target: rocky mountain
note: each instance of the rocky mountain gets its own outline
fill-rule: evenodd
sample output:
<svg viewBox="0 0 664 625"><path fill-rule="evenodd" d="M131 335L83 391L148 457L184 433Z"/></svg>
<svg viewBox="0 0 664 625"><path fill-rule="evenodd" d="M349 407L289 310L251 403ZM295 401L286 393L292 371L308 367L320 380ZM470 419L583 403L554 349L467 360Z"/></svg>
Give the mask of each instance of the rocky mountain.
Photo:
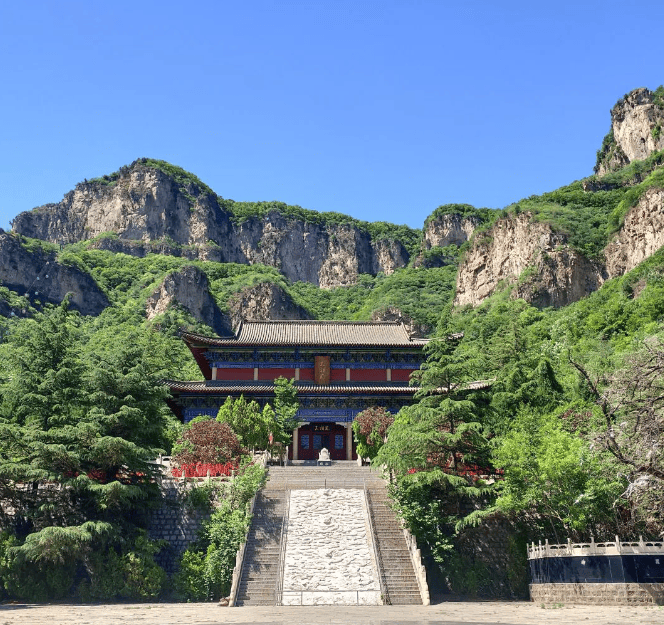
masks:
<svg viewBox="0 0 664 625"><path fill-rule="evenodd" d="M563 306L575 301L597 289L604 280L603 269L568 247L566 235L556 232L547 224L535 222L529 213L516 216L508 215L498 220L490 230L473 239L471 246L459 268L455 302L456 306L477 305L492 294L502 283L514 283L521 279L512 296L523 298L539 306Z"/></svg>
<svg viewBox="0 0 664 625"><path fill-rule="evenodd" d="M64 265L57 261L55 251L36 246L30 248L23 245L20 237L0 229L0 283L17 294L24 295L34 304L59 304L69 294L70 307L86 315L96 315L109 305L108 299L91 276L76 267Z"/></svg>
<svg viewBox="0 0 664 625"><path fill-rule="evenodd" d="M233 328L236 329L240 324L242 320L264 321L269 320L305 320L314 318L305 308L295 303L290 295L279 286L272 283L262 283L251 287L247 287L229 299L230 314Z"/></svg>
<svg viewBox="0 0 664 625"><path fill-rule="evenodd" d="M423 249L428 250L434 247L445 247L449 245L453 245L460 246L472 237L473 232L481 224L481 219L476 216L465 216L458 213L448 213L432 217L425 225L423 236Z"/></svg>
<svg viewBox="0 0 664 625"><path fill-rule="evenodd" d="M319 213L278 203L244 203L223 199L192 174L162 161L140 159L108 176L81 183L58 204L49 204L18 215L13 224L13 233L62 245L86 241L85 248L145 258L152 254L191 260L198 265L170 264L159 286L145 302L145 314L151 319L176 303L220 334L228 333L243 318L304 319L316 315L400 315L404 305L414 333L432 327L430 314L414 319L414 311L433 302L441 311L447 297L457 306L476 306L501 288L510 287L511 293L541 307L567 305L597 290L605 281L633 269L664 245L664 87L655 90L637 89L623 97L611 110L611 130L598 153L596 175L541 196L532 196L502 210L478 209L463 203L441 205L427 218L421 231L382 223L368 224L337 213ZM1 281L17 293L32 292L39 262L59 267L48 274L60 283L39 292L39 301L56 301L71 290L74 306L93 315L109 303L95 281L83 272L57 263L55 252L27 251L15 237L1 236L0 244L8 250ZM256 274L250 279L227 277L213 289L200 261L254 266ZM351 287L346 295L317 295L298 284L307 283L333 292L336 287ZM454 295L452 281L458 265ZM90 296L75 295L89 289Z"/></svg>
<svg viewBox="0 0 664 625"><path fill-rule="evenodd" d="M196 320L209 326L220 336L232 336L232 330L230 318L222 313L209 290L209 282L205 273L195 266L186 266L179 271L168 274L159 287L146 301L145 307L147 319L151 319L166 312L172 305L182 305Z"/></svg>
<svg viewBox="0 0 664 625"><path fill-rule="evenodd" d="M664 87L652 92L641 87L628 94L617 103L611 111L612 129L598 154L597 175L582 181L577 189L572 185L563 193L552 193L538 201L524 201L525 211L506 209L489 229L474 236L458 269L455 306L477 305L501 287L510 285L513 297L521 297L538 306L563 306L578 300L599 288L605 280L623 275L648 258L664 244L664 178L659 151L664 149L664 138L661 129L664 124ZM605 238L605 246L591 257L581 251L579 237L573 245L570 231L556 216L582 210L587 206L597 207L587 215L594 223L596 238ZM650 166L620 175L611 173L649 158ZM605 237L612 220L618 223L617 231L610 237Z"/></svg>
<svg viewBox="0 0 664 625"><path fill-rule="evenodd" d="M595 172L600 176L619 169L636 160L643 160L656 151L664 149L664 89L661 87L654 92L644 88L635 89L618 101L611 111L611 130L607 135L598 154Z"/></svg>
<svg viewBox="0 0 664 625"><path fill-rule="evenodd" d="M396 239L374 238L349 217L346 224L323 220L309 221L288 216L276 209L238 219L232 209L234 203L221 199L194 176L161 161L141 159L105 178L81 183L59 203L46 205L18 215L13 222L13 230L26 236L56 243L71 243L92 239L106 233L114 233L117 237L102 239L96 243L100 248L142 256L152 251L214 261L253 264L260 263L277 268L291 281L306 281L324 288L354 284L359 273L375 274L381 272L387 275L408 264L409 254L404 244Z"/></svg>
<svg viewBox="0 0 664 625"><path fill-rule="evenodd" d="M611 278L619 276L629 271L648 258L664 245L664 188L650 188L641 197L636 205L630 209L625 218L621 229L605 249L606 277Z"/></svg>

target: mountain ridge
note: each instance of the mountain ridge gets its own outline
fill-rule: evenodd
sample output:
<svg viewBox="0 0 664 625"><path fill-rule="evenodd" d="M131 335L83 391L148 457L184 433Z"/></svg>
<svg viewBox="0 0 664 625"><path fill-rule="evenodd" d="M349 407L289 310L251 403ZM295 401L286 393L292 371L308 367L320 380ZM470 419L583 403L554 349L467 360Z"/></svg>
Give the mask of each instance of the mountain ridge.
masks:
<svg viewBox="0 0 664 625"><path fill-rule="evenodd" d="M278 310L278 298L293 298L292 314L309 315L316 304L299 301L293 285L305 283L334 292L331 302L345 300L335 289L369 286L353 292L359 303L355 307L349 302L322 314L372 315L365 302L374 301L377 310L405 304L386 283L380 300L372 299L376 287L387 279L411 289L431 288L432 271L444 269L440 293L455 291L451 299L456 307L476 306L500 289L511 288L511 294L540 307L567 305L597 290L606 280L621 275L652 255L664 242L661 232L664 195L664 140L658 131L664 118L664 87L653 91L639 87L618 101L612 110L611 150L606 139L599 153L595 174L549 193L529 197L500 210L476 208L466 204L444 204L433 211L420 229L380 222L364 222L340 213L322 213L277 202L235 202L219 195L192 173L160 160L141 158L109 175L80 183L59 202L18 214L13 223L14 233L63 245L87 245L87 249L146 258L155 253L205 263L225 263L274 268L291 286L278 285L282 292L263 290L258 311ZM164 293L161 302L179 300ZM228 301L218 301L221 310L228 309ZM398 277L395 272L406 272L407 278ZM420 317L415 323L431 324Z"/></svg>

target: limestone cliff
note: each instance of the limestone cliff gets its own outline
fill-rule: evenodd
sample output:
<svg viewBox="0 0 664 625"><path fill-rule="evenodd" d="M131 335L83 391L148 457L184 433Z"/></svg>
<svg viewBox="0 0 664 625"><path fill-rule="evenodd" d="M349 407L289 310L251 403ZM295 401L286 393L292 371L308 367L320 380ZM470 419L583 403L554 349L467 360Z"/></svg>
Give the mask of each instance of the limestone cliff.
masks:
<svg viewBox="0 0 664 625"><path fill-rule="evenodd" d="M611 131L607 136L599 153L595 171L600 176L623 167L635 160L643 160L655 151L664 149L664 101L661 88L654 92L643 87L629 93L616 104L611 111Z"/></svg>
<svg viewBox="0 0 664 625"><path fill-rule="evenodd" d="M664 245L664 189L650 188L642 195L637 205L632 208L626 215L621 229L605 249L606 269L609 278L619 276L632 269L650 256Z"/></svg>
<svg viewBox="0 0 664 625"><path fill-rule="evenodd" d="M169 175L158 169L147 166L138 161L129 168L123 168L117 177L109 182L95 181L80 183L57 204L49 204L18 215L13 222L13 230L27 236L57 243L70 243L90 239L106 232L116 232L120 239L147 241L166 240L183 245L201 245L207 243L213 233L217 237L229 235L229 215L220 209L216 196L198 188L192 183L181 185Z"/></svg>
<svg viewBox="0 0 664 625"><path fill-rule="evenodd" d="M431 219L425 226L424 230L423 247L428 250L435 246L442 247L450 245L461 245L471 238L474 231L481 222L480 218L471 216L467 217L457 214L444 214Z"/></svg>
<svg viewBox="0 0 664 625"><path fill-rule="evenodd" d="M312 315L304 308L295 303L290 296L280 287L272 283L262 283L252 287L248 287L232 297L228 303L233 329L237 328L243 319L263 321L268 320L300 320L313 319Z"/></svg>
<svg viewBox="0 0 664 625"><path fill-rule="evenodd" d="M351 224L321 224L292 219L274 211L261 218L253 217L234 227L234 242L240 247L235 256L235 262L261 263L276 268L291 281L306 281L324 288L350 285L356 283L358 274L365 273L375 274L381 271L386 274L392 274L395 268L402 267L408 263L409 255L404 246L398 241L372 241L370 235Z"/></svg>
<svg viewBox="0 0 664 625"><path fill-rule="evenodd" d="M577 300L598 288L604 280L603 268L592 263L568 247L565 236L554 232L548 224L533 221L530 214L524 213L516 216L508 215L498 220L489 231L476 237L459 268L455 302L456 306L477 305L496 290L499 284L514 284L513 296L522 297L539 306L562 306Z"/></svg>
<svg viewBox="0 0 664 625"><path fill-rule="evenodd" d="M14 231L30 237L58 243L68 243L95 238L104 233L115 232L116 238L100 238L93 243L98 247L142 256L150 252L166 253L222 262L261 263L277 268L291 281L307 281L325 288L353 284L359 273L390 273L409 262L409 253L400 241L372 239L368 232L349 219L348 223L313 221L286 216L277 210L240 219L229 209L234 203L222 200L193 176L171 166L162 170L151 161L140 159L105 179L81 183L59 203L46 205L18 215L13 224Z"/></svg>
<svg viewBox="0 0 664 625"><path fill-rule="evenodd" d="M145 305L147 318L151 319L158 315L166 312L169 307L179 304L187 310L199 321L208 325L220 336L228 336L232 334L231 324L228 316L222 313L209 291L209 283L206 274L194 266L186 266L180 270L167 275L160 286L146 301Z"/></svg>
<svg viewBox="0 0 664 625"><path fill-rule="evenodd" d="M417 322L407 315L402 312L401 309L395 306L387 306L387 307L376 310L371 314L371 321L386 321L403 323L408 333L411 338L425 338L435 329L428 325Z"/></svg>
<svg viewBox="0 0 664 625"><path fill-rule="evenodd" d="M57 261L55 252L37 247L29 250L21 244L19 238L0 229L0 282L11 290L28 297L33 304L40 303L60 304L68 293L71 307L86 315L98 315L109 303L105 295L91 276L72 266L63 265Z"/></svg>

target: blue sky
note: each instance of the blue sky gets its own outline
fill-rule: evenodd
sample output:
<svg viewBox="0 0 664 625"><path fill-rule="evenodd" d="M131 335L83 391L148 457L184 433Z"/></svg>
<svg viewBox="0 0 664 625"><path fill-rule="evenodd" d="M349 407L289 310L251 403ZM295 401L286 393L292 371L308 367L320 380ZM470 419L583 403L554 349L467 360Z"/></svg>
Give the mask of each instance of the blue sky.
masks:
<svg viewBox="0 0 664 625"><path fill-rule="evenodd" d="M664 82L660 29L664 19L664 2L453 2L428 0L228 1L39 2L3 3L0 9L0 54L2 83L0 145L0 227L6 228L17 213L48 202L56 202L79 181L109 173L141 156L164 159L195 173L221 196L238 200L278 200L320 211L339 211L365 220L385 220L420 227L427 215L441 203L457 202L499 208L528 195L546 192L592 173L596 152L610 125L609 108L625 93L641 85L654 89Z"/></svg>

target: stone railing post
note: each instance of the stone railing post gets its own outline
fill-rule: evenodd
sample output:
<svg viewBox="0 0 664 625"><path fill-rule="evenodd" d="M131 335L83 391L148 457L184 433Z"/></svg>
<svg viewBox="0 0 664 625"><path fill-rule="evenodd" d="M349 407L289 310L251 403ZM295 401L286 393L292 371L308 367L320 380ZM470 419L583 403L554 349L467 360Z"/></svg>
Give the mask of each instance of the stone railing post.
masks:
<svg viewBox="0 0 664 625"><path fill-rule="evenodd" d="M411 558L411 560L416 577L420 594L422 600L422 604L426 606L430 605L430 595L426 575L426 569L422 563L421 554L421 550L417 548L416 538L410 533L408 529L404 527L403 530L406 541Z"/></svg>
<svg viewBox="0 0 664 625"><path fill-rule="evenodd" d="M236 556L236 561L232 576L232 581L230 594L229 607L234 607L236 601L240 583L248 535L251 528L251 522L250 520L245 538L238 550ZM251 498L248 515L250 519L253 513L255 502L258 492Z"/></svg>

